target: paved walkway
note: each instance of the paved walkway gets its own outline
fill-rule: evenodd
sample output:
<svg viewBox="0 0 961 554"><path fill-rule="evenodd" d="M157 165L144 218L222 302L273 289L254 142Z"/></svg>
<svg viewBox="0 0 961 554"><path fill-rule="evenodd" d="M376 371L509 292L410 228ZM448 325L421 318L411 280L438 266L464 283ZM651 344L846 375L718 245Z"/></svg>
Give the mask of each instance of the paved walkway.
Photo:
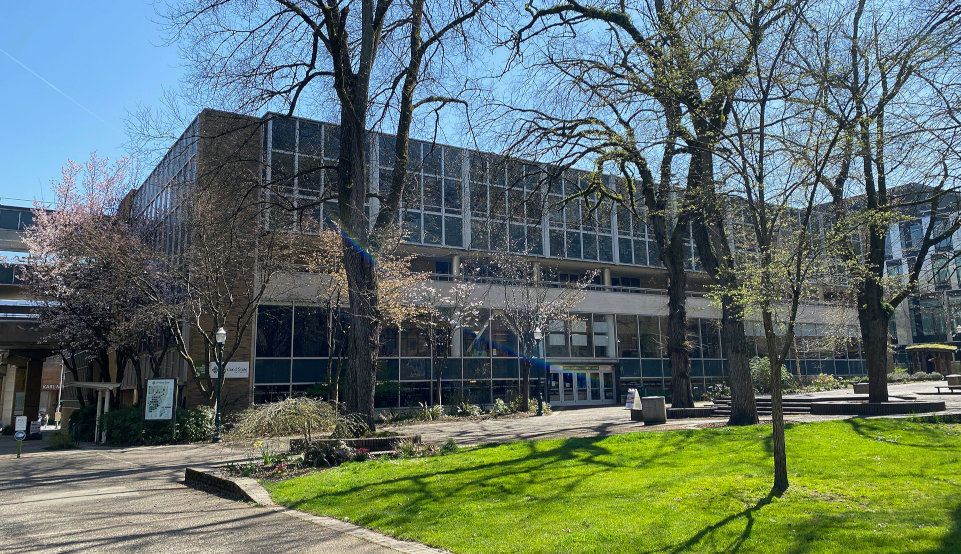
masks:
<svg viewBox="0 0 961 554"><path fill-rule="evenodd" d="M89 449L51 452L41 451L42 441L25 441L24 457L16 459L13 437L0 437L0 552L73 552L77 551L154 552L222 552L227 553L283 551L310 552L397 552L335 529L299 519L269 509L228 500L187 488L182 484L185 465L209 467L242 457L242 453L217 445L183 445L121 449Z"/></svg>
<svg viewBox="0 0 961 554"><path fill-rule="evenodd" d="M183 445L129 448L95 448L54 452L42 451L46 441L25 441L23 458L15 459L16 443L10 436L0 437L0 552L74 551L225 552L301 551L306 552L392 552L335 526L319 524L312 518L293 518L279 511L227 500L183 486L184 466L210 467L245 458L244 452L219 445ZM640 431L659 431L722 425L724 418L671 420L670 424L653 427L630 421L629 413L620 406L558 411L552 416L394 426L393 430L420 433L426 441L438 442L452 436L461 445L531 439L592 436ZM891 386L892 394L935 392L932 382ZM961 395L923 396L946 401L950 411L961 413ZM836 416L790 416L789 421L811 421L840 418ZM853 390L816 393L819 397L853 394Z"/></svg>
<svg viewBox="0 0 961 554"><path fill-rule="evenodd" d="M419 434L425 442L441 442L451 437L460 445L552 438L584 437L646 431L664 431L700 428L723 425L727 418L707 418L671 419L666 425L646 426L640 422L631 421L629 412L622 406L599 407L559 410L545 417L502 418L470 421L462 420L432 423L411 423L392 425L384 429L402 433ZM924 400L945 400L948 412L961 413L961 394L929 395L920 393L935 393L935 382L921 382L889 386L889 393L893 395L914 394ZM809 422L845 419L853 416L787 415L786 422ZM830 397L853 396L853 389L849 388L795 396L804 397ZM762 422L771 420L762 418Z"/></svg>

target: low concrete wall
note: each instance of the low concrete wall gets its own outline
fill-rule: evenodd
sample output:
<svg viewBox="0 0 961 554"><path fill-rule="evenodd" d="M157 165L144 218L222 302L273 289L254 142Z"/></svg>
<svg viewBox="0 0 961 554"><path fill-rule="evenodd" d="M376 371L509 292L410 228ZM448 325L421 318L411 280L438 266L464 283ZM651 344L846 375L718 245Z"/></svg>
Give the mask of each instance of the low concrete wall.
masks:
<svg viewBox="0 0 961 554"><path fill-rule="evenodd" d="M811 404L811 414L816 415L846 415L869 416L899 415L906 414L936 412L946 410L945 401L914 401L894 402L872 403L856 401L849 402L816 402Z"/></svg>
<svg viewBox="0 0 961 554"><path fill-rule="evenodd" d="M213 493L226 498L251 502L264 505L270 505L274 503L260 484L255 479L239 477L233 478L224 476L213 470L186 467L184 485L195 489Z"/></svg>

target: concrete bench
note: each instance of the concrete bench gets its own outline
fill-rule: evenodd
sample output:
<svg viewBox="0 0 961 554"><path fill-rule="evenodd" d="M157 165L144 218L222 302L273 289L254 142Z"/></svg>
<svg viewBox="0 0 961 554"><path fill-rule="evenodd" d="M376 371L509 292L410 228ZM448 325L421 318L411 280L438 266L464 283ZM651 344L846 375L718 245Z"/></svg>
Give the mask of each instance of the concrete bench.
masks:
<svg viewBox="0 0 961 554"><path fill-rule="evenodd" d="M961 375L957 374L946 375L947 386L935 386L939 394L941 393L941 389L944 388L948 389L949 393L961 392Z"/></svg>
<svg viewBox="0 0 961 554"><path fill-rule="evenodd" d="M869 383L865 382L861 383L854 383L854 394L869 394Z"/></svg>

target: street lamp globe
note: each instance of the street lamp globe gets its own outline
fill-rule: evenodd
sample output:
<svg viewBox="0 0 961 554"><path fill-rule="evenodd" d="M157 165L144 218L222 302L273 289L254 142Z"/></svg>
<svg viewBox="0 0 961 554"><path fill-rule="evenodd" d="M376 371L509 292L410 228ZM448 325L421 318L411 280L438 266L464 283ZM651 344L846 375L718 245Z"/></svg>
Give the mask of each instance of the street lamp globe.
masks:
<svg viewBox="0 0 961 554"><path fill-rule="evenodd" d="M539 341L543 339L543 332L541 328L540 327L536 327L533 331L533 336L536 341Z"/></svg>
<svg viewBox="0 0 961 554"><path fill-rule="evenodd" d="M225 344L226 340L227 334L226 330L221 326L216 332L215 337L217 344L221 345Z"/></svg>

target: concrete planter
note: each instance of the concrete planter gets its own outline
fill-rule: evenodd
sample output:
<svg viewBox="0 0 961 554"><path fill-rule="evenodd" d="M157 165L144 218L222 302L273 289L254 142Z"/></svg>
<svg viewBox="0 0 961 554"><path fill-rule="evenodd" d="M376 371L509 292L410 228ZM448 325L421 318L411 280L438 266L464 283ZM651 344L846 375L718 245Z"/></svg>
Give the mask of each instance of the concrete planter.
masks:
<svg viewBox="0 0 961 554"><path fill-rule="evenodd" d="M421 443L421 435L405 435L403 436L381 437L375 437L348 439L321 439L311 441L311 444L322 444L324 443L335 444L342 441L348 446L355 449L365 449L371 452L381 452L393 450L397 444L408 440L415 443ZM290 444L290 452L299 453L306 451L308 442L304 439L291 439Z"/></svg>
<svg viewBox="0 0 961 554"><path fill-rule="evenodd" d="M949 387L961 387L961 374L952 374L946 376L947 383Z"/></svg>
<svg viewBox="0 0 961 554"><path fill-rule="evenodd" d="M854 383L854 394L869 394L869 383L865 382L861 383Z"/></svg>
<svg viewBox="0 0 961 554"><path fill-rule="evenodd" d="M666 423L667 419L666 400L664 396L651 396L641 398L642 414L643 421L646 425Z"/></svg>

